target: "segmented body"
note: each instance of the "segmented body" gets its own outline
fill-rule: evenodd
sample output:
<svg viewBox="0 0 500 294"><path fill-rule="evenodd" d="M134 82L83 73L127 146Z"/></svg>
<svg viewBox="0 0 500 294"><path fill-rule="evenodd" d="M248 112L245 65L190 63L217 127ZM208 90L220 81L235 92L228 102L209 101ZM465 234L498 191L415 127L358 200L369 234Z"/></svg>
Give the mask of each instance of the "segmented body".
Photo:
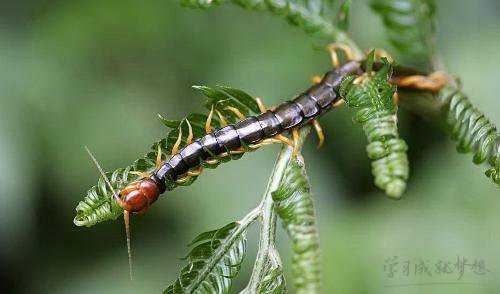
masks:
<svg viewBox="0 0 500 294"><path fill-rule="evenodd" d="M294 128L301 127L329 110L334 104L340 100L339 89L343 79L347 76L360 70L360 64L356 62L349 62L340 68L326 73L321 82L311 87L302 94L298 95L295 99L282 103L273 110L269 110L257 116L250 116L232 125L228 125L196 140L182 149L160 165L149 177L141 180L148 182L147 189L138 190L142 185L136 183L134 187L122 190L117 200L124 209L133 212L145 211L166 189L165 183L177 180L191 170L198 168L203 162L218 158L222 155L258 143ZM156 190L149 187L150 183L154 183L158 186Z"/></svg>

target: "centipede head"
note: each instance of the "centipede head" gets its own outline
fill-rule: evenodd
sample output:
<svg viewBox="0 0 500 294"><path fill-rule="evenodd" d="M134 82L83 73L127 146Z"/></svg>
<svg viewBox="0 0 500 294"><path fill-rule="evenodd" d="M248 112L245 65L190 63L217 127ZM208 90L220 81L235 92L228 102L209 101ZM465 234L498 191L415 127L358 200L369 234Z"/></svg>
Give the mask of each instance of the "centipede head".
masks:
<svg viewBox="0 0 500 294"><path fill-rule="evenodd" d="M159 182L154 176L150 176L133 182L120 191L116 198L117 201L123 209L129 212L134 213L142 213L146 212L150 205L158 199L160 192L160 187Z"/></svg>

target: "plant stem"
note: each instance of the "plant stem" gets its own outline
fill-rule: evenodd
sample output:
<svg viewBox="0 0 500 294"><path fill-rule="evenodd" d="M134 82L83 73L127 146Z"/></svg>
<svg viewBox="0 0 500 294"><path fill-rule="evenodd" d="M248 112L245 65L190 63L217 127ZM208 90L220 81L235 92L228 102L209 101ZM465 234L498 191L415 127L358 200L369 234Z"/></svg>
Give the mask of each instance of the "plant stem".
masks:
<svg viewBox="0 0 500 294"><path fill-rule="evenodd" d="M277 216L274 207L274 203L272 197L272 193L277 190L280 185L284 174L287 167L294 155L294 148L284 144L276 160L272 173L270 177L260 205L261 215L260 241L257 256L249 283L242 293L256 293L260 282L265 272L265 267L270 251L275 249L276 225ZM310 127L308 126L299 130L299 137L296 143L296 152L300 151L306 138L310 131Z"/></svg>
<svg viewBox="0 0 500 294"><path fill-rule="evenodd" d="M192 293L207 277L216 265L227 252L234 243L237 238L246 230L248 226L254 222L261 214L261 210L260 206L255 208L239 221L238 222L239 226L225 239L225 241L215 252L209 259L207 264L203 268L196 277L195 279L186 290L186 293Z"/></svg>
<svg viewBox="0 0 500 294"><path fill-rule="evenodd" d="M323 17L321 15L312 13L302 5L291 2L288 3L290 10L300 14L301 17L310 21L316 25L320 27L320 32L325 36L331 38L335 42L343 43L351 48L358 57L362 57L363 53L359 47L348 35L348 34L334 26L331 22L327 20ZM271 0L268 2L274 2L277 0Z"/></svg>

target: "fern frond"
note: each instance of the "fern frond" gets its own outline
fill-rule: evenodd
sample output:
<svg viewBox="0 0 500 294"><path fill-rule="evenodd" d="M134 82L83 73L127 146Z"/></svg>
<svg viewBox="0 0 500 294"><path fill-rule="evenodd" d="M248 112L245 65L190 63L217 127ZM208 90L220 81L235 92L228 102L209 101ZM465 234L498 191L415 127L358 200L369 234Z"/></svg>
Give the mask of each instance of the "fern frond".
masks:
<svg viewBox="0 0 500 294"><path fill-rule="evenodd" d="M149 173L154 171L158 149L160 147L164 161L170 153L178 138L180 129L182 132L182 138L181 147L187 144L188 130L187 120L192 128L194 137L198 138L205 134L205 123L207 119L207 114L191 113L181 120L170 120L159 115L160 121L170 130L166 137L154 143L147 154L125 168L120 168L109 174L111 184L117 192L139 178L138 173ZM73 223L78 226L92 226L103 221L115 219L124 212L113 198L112 192L108 190L102 178L100 178L97 185L88 190L82 201L76 207L77 213ZM211 88L204 86L193 86L207 97L204 106L209 110L214 109L218 111L228 123L235 123L238 119L234 111L229 110L228 106L233 108L245 115L259 114L258 105L250 95L240 90L224 86L219 86L215 88ZM198 177L192 176L189 180L180 184L167 179L165 183L168 191L180 185L186 186L193 183ZM240 158L242 154L222 158L218 163L203 163L204 168L216 168L220 163ZM222 122L218 115L213 115L211 124L215 128L219 128Z"/></svg>
<svg viewBox="0 0 500 294"><path fill-rule="evenodd" d="M122 208L115 202L111 191L109 191L103 178L99 178L97 185L88 190L83 200L79 202L75 209L77 213L73 221L76 226L85 226L89 227L103 221L114 220L120 216L123 212ZM126 186L126 183L132 182L137 177L130 173L132 166L115 170L113 173L106 173L114 189Z"/></svg>
<svg viewBox="0 0 500 294"><path fill-rule="evenodd" d="M348 106L356 111L354 115L354 121L361 124L369 143L366 148L369 158L372 159L372 173L375 179L375 185L385 191L387 195L393 198L400 198L406 188L406 182L409 176L409 172L408 161L406 153L408 147L404 140L400 139L397 127L397 108L393 102L392 98L395 91L395 86L391 85L388 81L392 73L392 68L388 62L384 60L385 66L374 75L370 71L364 76L360 84L354 83L354 76L344 80L341 87L341 94L344 98Z"/></svg>
<svg viewBox="0 0 500 294"><path fill-rule="evenodd" d="M164 294L185 293L228 293L233 280L238 274L246 252L246 229L259 215L260 210L254 210L239 222L233 222L219 229L203 233L197 236L191 243L192 248L186 257L188 264L182 269L178 278L164 290Z"/></svg>
<svg viewBox="0 0 500 294"><path fill-rule="evenodd" d="M434 51L435 19L435 5L434 0L371 0L371 8L378 13L382 19L387 31L388 37L391 43L401 54L401 59L407 64L412 64L424 67L428 67Z"/></svg>
<svg viewBox="0 0 500 294"><path fill-rule="evenodd" d="M343 16L336 21L345 27L347 23L347 18L349 9L349 5L341 1L329 0L216 0L212 1L208 0L180 0L183 5L194 8L207 8L229 2L246 9L261 11L266 10L276 15L284 17L288 22L306 31L306 33L317 36L332 38L337 41L345 41L337 39L342 38L342 33L333 23L334 15L339 13Z"/></svg>
<svg viewBox="0 0 500 294"><path fill-rule="evenodd" d="M474 153L473 162L476 164L487 162L490 167L485 173L488 178L498 185L500 185L500 135L496 127L480 110L473 106L469 100L461 91L452 87L448 87L442 91L441 96L442 101L446 102L445 112L448 126L451 128L452 139L458 142L457 151L461 153Z"/></svg>
<svg viewBox="0 0 500 294"><path fill-rule="evenodd" d="M283 223L284 227L292 241L293 257L293 281L298 293L317 293L321 292L321 266L319 240L316 224L316 219L314 206L309 183L303 162L300 156L293 158L287 168L283 178L279 187L272 195L276 205L276 211Z"/></svg>

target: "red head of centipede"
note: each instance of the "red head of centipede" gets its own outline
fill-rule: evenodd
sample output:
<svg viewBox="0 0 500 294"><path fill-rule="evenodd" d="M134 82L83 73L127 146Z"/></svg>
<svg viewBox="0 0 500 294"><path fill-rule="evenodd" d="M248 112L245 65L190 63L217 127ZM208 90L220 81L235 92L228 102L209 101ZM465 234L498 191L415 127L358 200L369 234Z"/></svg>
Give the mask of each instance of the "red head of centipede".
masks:
<svg viewBox="0 0 500 294"><path fill-rule="evenodd" d="M123 209L129 212L136 213L142 213L146 211L151 204L157 200L161 192L160 188L156 181L152 178L143 178L143 179L133 182L120 191L119 195L114 197Z"/></svg>

